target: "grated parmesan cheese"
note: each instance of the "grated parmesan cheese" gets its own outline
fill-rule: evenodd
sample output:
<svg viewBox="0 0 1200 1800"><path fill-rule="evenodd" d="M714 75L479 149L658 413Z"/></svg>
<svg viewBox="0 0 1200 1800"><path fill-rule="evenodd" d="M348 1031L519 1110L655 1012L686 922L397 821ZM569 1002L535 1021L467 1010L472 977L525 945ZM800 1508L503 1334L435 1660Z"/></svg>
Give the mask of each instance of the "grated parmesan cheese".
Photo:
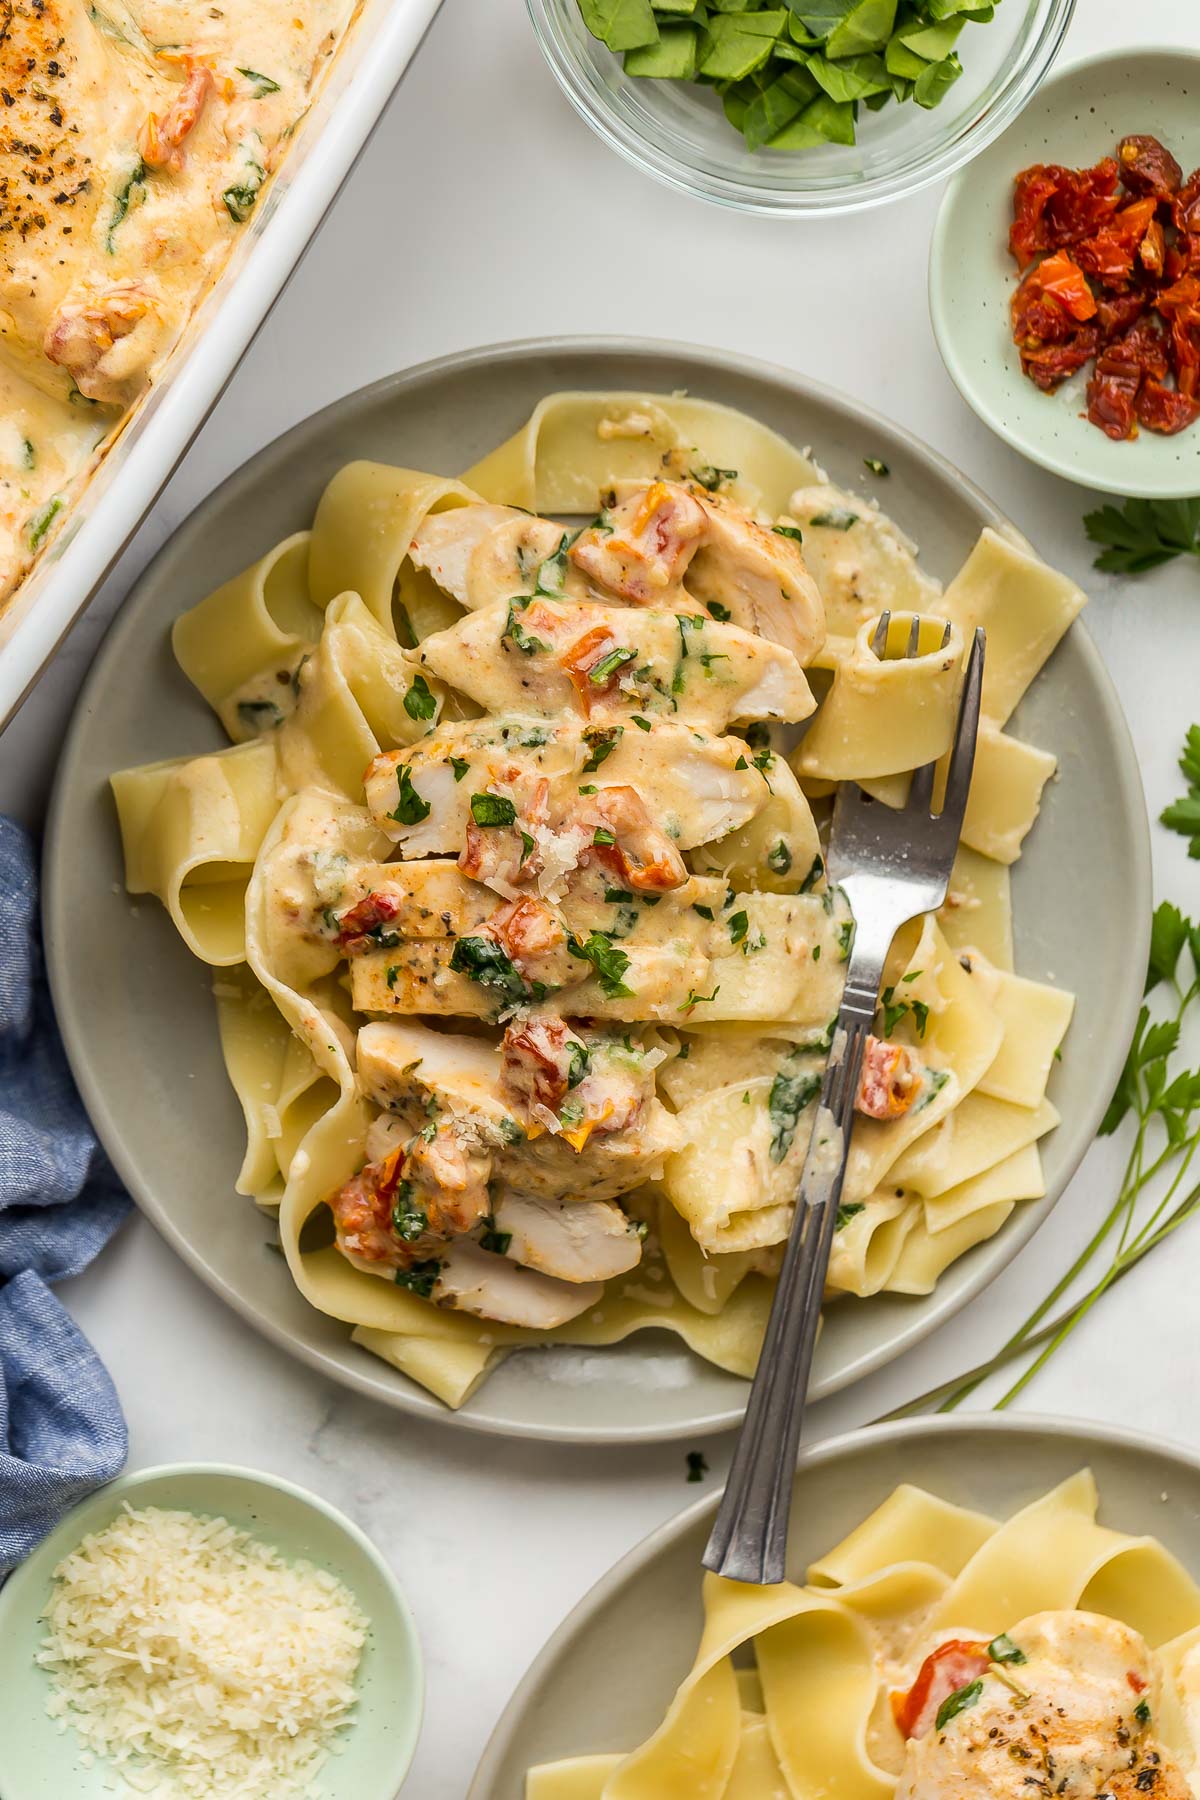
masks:
<svg viewBox="0 0 1200 1800"><path fill-rule="evenodd" d="M155 1508L126 1509L103 1531L90 1535L54 1570L54 1590L43 1615L50 1628L36 1661L51 1674L53 1689L46 1708L63 1730L73 1727L81 1742L84 1767L100 1756L121 1773L127 1791L164 1800L307 1800L320 1792L313 1780L356 1703L354 1680L369 1624L342 1582L304 1561L289 1563L275 1550L221 1519Z"/></svg>

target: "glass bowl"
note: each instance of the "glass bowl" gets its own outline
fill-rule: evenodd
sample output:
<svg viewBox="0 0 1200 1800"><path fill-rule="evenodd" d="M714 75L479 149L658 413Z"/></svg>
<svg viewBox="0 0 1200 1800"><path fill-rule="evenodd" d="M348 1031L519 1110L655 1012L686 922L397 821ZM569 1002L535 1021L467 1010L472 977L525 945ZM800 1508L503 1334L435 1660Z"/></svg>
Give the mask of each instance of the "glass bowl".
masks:
<svg viewBox="0 0 1200 1800"><path fill-rule="evenodd" d="M734 209L786 216L827 215L883 203L947 176L990 143L1020 112L1053 62L1073 15L1076 0L1001 0L992 23L966 25L959 47L964 72L937 108L926 110L911 102L891 105L874 114L860 107L856 146L823 145L806 151L751 151L725 117L715 90L698 84L626 76L620 58L586 30L577 0L526 0L540 47L568 98L595 132L631 162L673 188Z"/></svg>

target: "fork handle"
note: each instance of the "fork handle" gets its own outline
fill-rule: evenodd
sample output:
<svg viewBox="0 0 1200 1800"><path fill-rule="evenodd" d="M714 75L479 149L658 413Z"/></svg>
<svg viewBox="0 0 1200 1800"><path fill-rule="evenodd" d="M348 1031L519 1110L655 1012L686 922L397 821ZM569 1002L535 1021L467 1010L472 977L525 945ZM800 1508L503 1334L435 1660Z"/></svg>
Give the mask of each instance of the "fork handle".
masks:
<svg viewBox="0 0 1200 1800"><path fill-rule="evenodd" d="M799 1188L795 1212L765 1336L725 1491L703 1559L705 1567L727 1578L755 1584L774 1584L784 1580L789 1512L796 1457L824 1289L848 1155L853 1111L867 1038L873 1024L883 966L891 942L866 942L860 929L856 934Z"/></svg>

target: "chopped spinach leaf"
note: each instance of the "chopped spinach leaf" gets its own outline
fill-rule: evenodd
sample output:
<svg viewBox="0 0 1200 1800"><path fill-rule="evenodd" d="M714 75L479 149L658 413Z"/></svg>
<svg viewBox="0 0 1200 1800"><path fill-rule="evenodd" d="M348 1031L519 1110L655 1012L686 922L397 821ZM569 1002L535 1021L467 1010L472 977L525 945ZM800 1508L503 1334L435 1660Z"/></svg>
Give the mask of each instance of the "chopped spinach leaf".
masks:
<svg viewBox="0 0 1200 1800"><path fill-rule="evenodd" d="M398 804L389 817L402 824L411 825L419 823L429 816L431 807L413 786L410 770L407 765L401 765L398 778Z"/></svg>
<svg viewBox="0 0 1200 1800"><path fill-rule="evenodd" d="M437 708L437 700L430 689L424 676L418 673L415 677L404 698L404 707L407 714L415 720L427 720L433 718Z"/></svg>
<svg viewBox="0 0 1200 1800"><path fill-rule="evenodd" d="M395 1276L395 1284L422 1298L430 1298L442 1267L441 1261L437 1259L429 1259L414 1262L407 1268L397 1269Z"/></svg>
<svg viewBox="0 0 1200 1800"><path fill-rule="evenodd" d="M470 810L474 822L481 827L503 827L515 824L517 814L514 802L506 797L489 793L474 793L470 799Z"/></svg>

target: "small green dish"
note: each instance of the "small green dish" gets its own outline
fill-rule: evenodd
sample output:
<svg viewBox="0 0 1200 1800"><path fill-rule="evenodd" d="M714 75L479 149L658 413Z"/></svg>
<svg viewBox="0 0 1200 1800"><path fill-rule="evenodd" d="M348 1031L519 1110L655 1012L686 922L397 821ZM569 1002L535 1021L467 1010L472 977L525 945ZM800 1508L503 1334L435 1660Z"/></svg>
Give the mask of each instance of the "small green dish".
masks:
<svg viewBox="0 0 1200 1800"><path fill-rule="evenodd" d="M1200 164L1200 53L1190 49L1157 47L1108 52L1075 63L1048 79L1015 123L950 182L938 215L931 246L929 285L932 328L946 368L966 401L991 428L1024 456L1068 480L1109 493L1154 498L1200 495L1200 423L1170 438L1143 429L1134 441L1113 442L1084 418L1087 370L1048 396L1022 374L1009 323L1009 302L1015 287L1016 265L1007 248L1014 176L1031 163L1054 163L1075 167L1094 164L1129 133L1154 133L1173 152L1187 173Z"/></svg>
<svg viewBox="0 0 1200 1800"><path fill-rule="evenodd" d="M421 1654L413 1617L393 1573L361 1529L318 1497L275 1476L219 1464L171 1464L123 1476L75 1507L0 1590L0 1796L14 1800L113 1800L113 1772L107 1764L83 1768L74 1731L61 1732L44 1710L51 1682L33 1659L46 1631L39 1617L50 1593L52 1570L86 1535L107 1526L125 1503L220 1516L275 1547L288 1559L305 1559L335 1575L352 1592L371 1624L357 1679L359 1701L353 1721L317 1777L322 1800L394 1800L415 1755L424 1703Z"/></svg>

